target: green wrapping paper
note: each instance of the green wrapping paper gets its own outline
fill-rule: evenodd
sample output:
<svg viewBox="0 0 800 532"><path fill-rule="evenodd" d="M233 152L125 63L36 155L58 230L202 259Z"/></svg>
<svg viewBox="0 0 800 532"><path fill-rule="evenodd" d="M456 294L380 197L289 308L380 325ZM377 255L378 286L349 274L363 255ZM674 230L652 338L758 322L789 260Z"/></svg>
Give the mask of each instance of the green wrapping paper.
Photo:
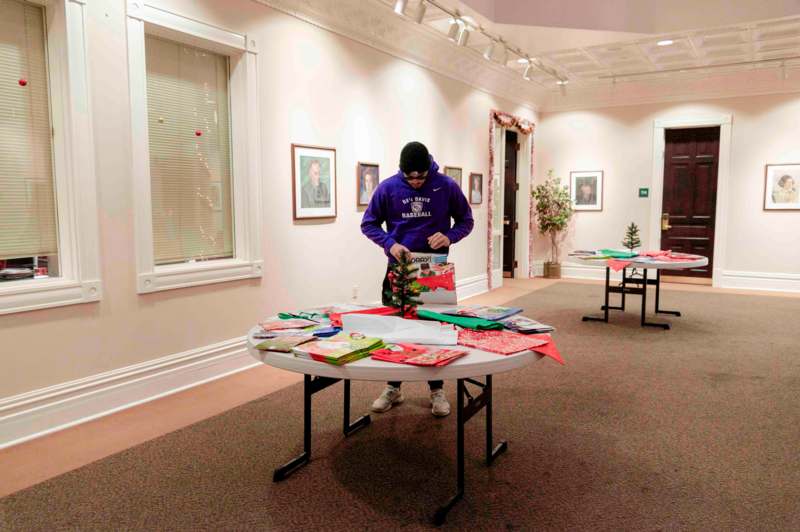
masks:
<svg viewBox="0 0 800 532"><path fill-rule="evenodd" d="M417 310L417 316L422 319L432 320L442 322L451 323L461 327L476 330L499 330L504 328L503 324L496 322L478 318L463 316L457 316L442 314L419 308Z"/></svg>

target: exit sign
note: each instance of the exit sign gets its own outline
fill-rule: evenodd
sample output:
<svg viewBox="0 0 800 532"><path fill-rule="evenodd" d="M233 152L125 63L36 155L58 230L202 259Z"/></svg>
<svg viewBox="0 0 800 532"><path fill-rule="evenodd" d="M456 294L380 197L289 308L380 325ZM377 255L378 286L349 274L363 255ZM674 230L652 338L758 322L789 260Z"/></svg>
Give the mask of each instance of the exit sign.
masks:
<svg viewBox="0 0 800 532"><path fill-rule="evenodd" d="M639 188L639 197L641 198L645 198L649 197L649 188Z"/></svg>

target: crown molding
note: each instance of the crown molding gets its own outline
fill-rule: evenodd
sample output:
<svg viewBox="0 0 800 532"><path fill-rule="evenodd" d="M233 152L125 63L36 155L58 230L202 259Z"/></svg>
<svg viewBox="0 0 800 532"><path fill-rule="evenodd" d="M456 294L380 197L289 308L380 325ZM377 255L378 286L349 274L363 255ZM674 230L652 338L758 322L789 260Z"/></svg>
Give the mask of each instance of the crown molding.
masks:
<svg viewBox="0 0 800 532"><path fill-rule="evenodd" d="M382 52L427 69L485 92L537 111L546 93L543 88L523 79L516 72L485 60L481 54L472 49L456 46L434 29L395 14L390 6L378 0L252 0L321 28L343 36Z"/></svg>
<svg viewBox="0 0 800 532"><path fill-rule="evenodd" d="M539 108L540 112L546 113L666 103L693 102L718 99L796 93L800 92L800 69L792 69L788 78L784 80L775 69L760 69L749 71L724 73L702 77L677 77L655 81L629 82L619 82L603 87L570 87L565 94L551 94L545 98Z"/></svg>

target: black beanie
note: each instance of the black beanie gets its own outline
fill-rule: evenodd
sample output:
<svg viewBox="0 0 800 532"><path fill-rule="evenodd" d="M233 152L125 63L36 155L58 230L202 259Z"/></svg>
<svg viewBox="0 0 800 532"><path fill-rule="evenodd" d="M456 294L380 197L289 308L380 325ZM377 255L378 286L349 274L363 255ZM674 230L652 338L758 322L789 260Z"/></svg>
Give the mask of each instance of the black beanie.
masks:
<svg viewBox="0 0 800 532"><path fill-rule="evenodd" d="M431 164L429 152L425 146L419 142L409 142L402 150L400 156L400 162L399 166L401 171L406 174L414 172L423 172L429 170Z"/></svg>

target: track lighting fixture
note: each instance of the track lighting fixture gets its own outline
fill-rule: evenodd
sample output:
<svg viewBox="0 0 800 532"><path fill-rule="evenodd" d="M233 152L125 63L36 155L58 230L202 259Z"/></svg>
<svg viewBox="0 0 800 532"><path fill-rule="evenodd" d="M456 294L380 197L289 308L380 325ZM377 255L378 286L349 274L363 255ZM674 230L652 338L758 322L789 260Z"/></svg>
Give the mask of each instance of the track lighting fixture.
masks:
<svg viewBox="0 0 800 532"><path fill-rule="evenodd" d="M394 12L399 15L403 16L405 13L407 6L407 0L396 0L395 3L394 8Z"/></svg>
<svg viewBox="0 0 800 532"><path fill-rule="evenodd" d="M493 40L492 39L484 52L483 57L488 61L492 61L493 59L495 49L496 45L496 41Z"/></svg>
<svg viewBox="0 0 800 532"><path fill-rule="evenodd" d="M460 18L454 18L450 20L450 27L448 33L448 38L459 46L464 46L467 44L470 29L464 20Z"/></svg>
<svg viewBox="0 0 800 532"><path fill-rule="evenodd" d="M533 68L532 63L528 62L524 70L523 74L523 78L528 81L531 81L531 72Z"/></svg>

